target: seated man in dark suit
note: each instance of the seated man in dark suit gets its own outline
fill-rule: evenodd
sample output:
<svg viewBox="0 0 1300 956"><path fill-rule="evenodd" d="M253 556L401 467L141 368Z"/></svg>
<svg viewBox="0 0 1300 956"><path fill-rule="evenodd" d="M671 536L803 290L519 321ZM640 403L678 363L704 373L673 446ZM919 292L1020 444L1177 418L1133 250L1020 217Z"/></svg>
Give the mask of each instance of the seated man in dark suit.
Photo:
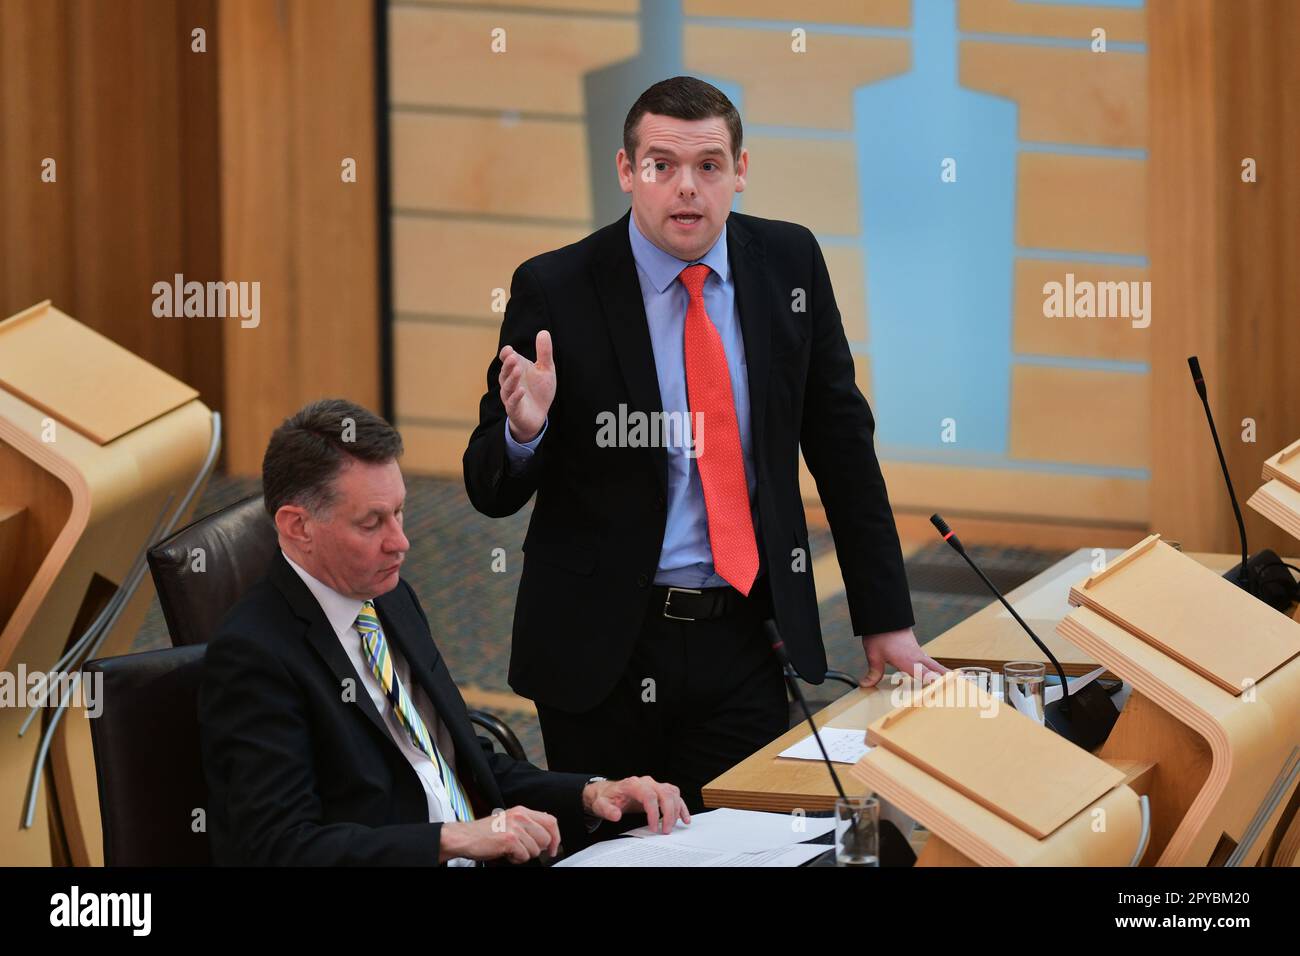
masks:
<svg viewBox="0 0 1300 956"><path fill-rule="evenodd" d="M214 859L218 864L429 865L495 860L522 861L559 853L561 834L578 838L599 822L642 811L664 833L689 816L676 787L641 776L612 781L586 774L548 772L501 754L475 735L464 703L430 635L427 619L412 588L398 574L409 543L402 530L405 487L397 461L403 451L399 433L383 419L348 401L330 399L308 405L275 430L263 460L265 506L276 524L281 550L269 573L230 610L208 650L199 703L203 763L209 791L208 824Z"/></svg>

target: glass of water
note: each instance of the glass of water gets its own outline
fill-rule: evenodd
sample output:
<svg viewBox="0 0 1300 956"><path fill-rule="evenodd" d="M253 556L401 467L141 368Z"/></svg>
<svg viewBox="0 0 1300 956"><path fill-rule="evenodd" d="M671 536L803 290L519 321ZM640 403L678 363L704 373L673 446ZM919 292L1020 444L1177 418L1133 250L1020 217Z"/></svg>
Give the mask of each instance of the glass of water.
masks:
<svg viewBox="0 0 1300 956"><path fill-rule="evenodd" d="M879 802L873 795L837 799L835 807L835 833L836 865L843 867L877 867L879 850Z"/></svg>
<svg viewBox="0 0 1300 956"><path fill-rule="evenodd" d="M987 667L977 666L964 666L956 669L959 676L974 683L985 692L991 695L995 693L995 683L993 671Z"/></svg>
<svg viewBox="0 0 1300 956"><path fill-rule="evenodd" d="M1004 702L1042 725L1045 721L1044 707L1045 703L1045 664L1041 662L1023 661L1012 661L1003 665Z"/></svg>

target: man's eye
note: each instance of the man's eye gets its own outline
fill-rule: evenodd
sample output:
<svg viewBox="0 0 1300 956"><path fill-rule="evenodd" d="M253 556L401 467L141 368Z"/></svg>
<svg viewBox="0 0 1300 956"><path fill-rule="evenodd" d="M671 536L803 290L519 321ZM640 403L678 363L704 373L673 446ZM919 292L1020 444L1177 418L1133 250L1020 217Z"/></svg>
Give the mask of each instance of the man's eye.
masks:
<svg viewBox="0 0 1300 956"><path fill-rule="evenodd" d="M664 171L668 164L664 161L658 161L654 164L657 171Z"/></svg>

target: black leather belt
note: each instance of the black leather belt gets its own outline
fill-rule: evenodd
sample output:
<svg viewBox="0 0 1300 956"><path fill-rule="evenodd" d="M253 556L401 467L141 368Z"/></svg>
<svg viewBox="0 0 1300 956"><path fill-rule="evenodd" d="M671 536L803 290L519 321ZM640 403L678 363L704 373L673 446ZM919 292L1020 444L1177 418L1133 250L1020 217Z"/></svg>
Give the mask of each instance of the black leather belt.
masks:
<svg viewBox="0 0 1300 956"><path fill-rule="evenodd" d="M751 590L751 598L747 598L733 587L722 587L699 589L657 585L651 588L651 609L668 620L687 621L709 620L725 617L744 607L749 600L760 596L759 586L766 583L760 579Z"/></svg>

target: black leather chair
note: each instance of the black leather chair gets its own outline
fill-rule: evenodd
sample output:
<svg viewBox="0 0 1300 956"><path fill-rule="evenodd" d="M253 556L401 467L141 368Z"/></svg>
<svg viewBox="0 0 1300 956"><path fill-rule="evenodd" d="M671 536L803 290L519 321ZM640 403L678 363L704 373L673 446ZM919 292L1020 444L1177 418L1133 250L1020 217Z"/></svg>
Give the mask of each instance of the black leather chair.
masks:
<svg viewBox="0 0 1300 956"><path fill-rule="evenodd" d="M261 494L240 500L177 531L148 550L147 559L173 645L180 646L208 643L224 614L249 587L265 575L279 548L275 527L264 508ZM487 711L470 710L470 720L490 734L497 746L516 759L527 759L517 735L502 720Z"/></svg>
<svg viewBox="0 0 1300 956"><path fill-rule="evenodd" d="M201 645L166 649L92 661L85 664L86 679L102 678L103 712L91 722L106 866L210 866L211 860L204 816L207 796L198 742L197 702L205 648Z"/></svg>
<svg viewBox="0 0 1300 956"><path fill-rule="evenodd" d="M97 660L84 665L90 675L103 674L103 712L91 723L107 865L207 865L211 862L205 827L195 830L196 812L206 806L206 785L202 770L197 712L205 646L226 611L266 572L279 547L276 533L259 496L243 499L181 529L149 550L147 558L174 648ZM518 738L504 722L488 712L470 711L471 721L488 732L499 747L517 759L527 759Z"/></svg>

